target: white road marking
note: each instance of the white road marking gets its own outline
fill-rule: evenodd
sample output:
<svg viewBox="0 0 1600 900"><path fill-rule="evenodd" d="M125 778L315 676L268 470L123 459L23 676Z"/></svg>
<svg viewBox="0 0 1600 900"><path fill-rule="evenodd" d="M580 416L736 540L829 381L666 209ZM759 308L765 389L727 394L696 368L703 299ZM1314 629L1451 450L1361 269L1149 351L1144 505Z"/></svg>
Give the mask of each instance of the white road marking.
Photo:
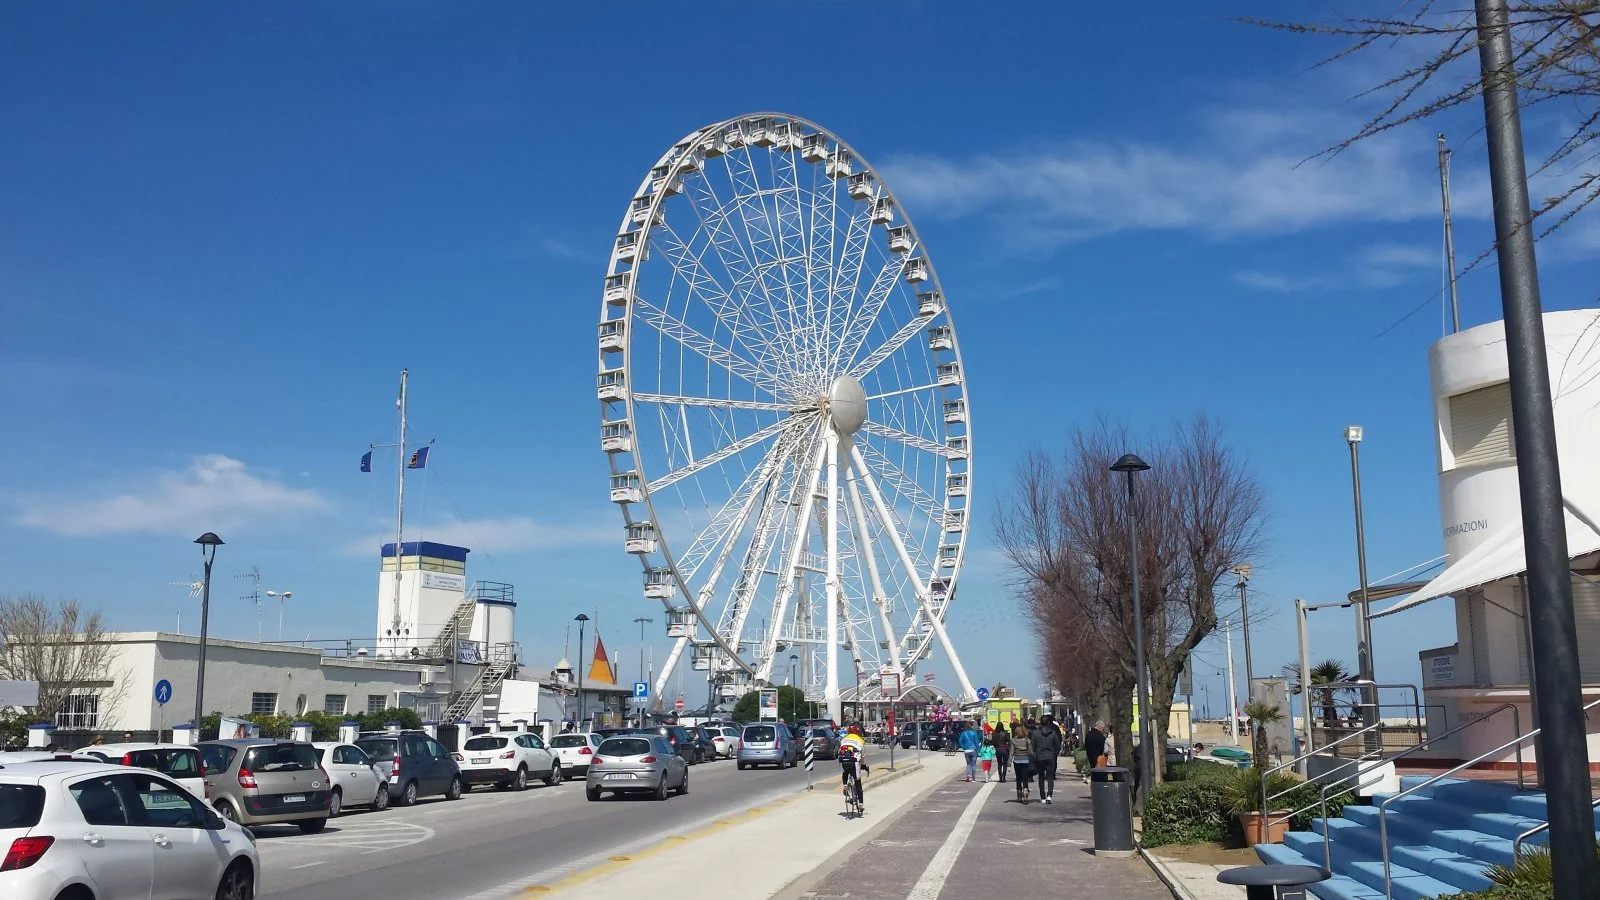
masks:
<svg viewBox="0 0 1600 900"><path fill-rule="evenodd" d="M1021 846L1030 843L1034 838L1026 838L1019 840L1014 840L1002 838L998 838L998 842L1003 845L1014 846Z"/></svg>
<svg viewBox="0 0 1600 900"><path fill-rule="evenodd" d="M325 864L325 861L320 861L290 867L291 870L298 870L318 866Z"/></svg>
<svg viewBox="0 0 1600 900"><path fill-rule="evenodd" d="M393 821L376 821L372 822L340 822L334 829L319 834L265 839L260 842L259 847L270 852L275 847L356 850L370 852L386 851L415 845L431 839L436 835L435 831L425 826Z"/></svg>
<svg viewBox="0 0 1600 900"><path fill-rule="evenodd" d="M1051 842L1053 845L1083 845L1087 842L1073 839L1059 839Z"/></svg>
<svg viewBox="0 0 1600 900"><path fill-rule="evenodd" d="M952 869L974 828L986 798L995 786L996 782L984 783L970 801L948 836L908 895L907 900L937 900Z"/></svg>

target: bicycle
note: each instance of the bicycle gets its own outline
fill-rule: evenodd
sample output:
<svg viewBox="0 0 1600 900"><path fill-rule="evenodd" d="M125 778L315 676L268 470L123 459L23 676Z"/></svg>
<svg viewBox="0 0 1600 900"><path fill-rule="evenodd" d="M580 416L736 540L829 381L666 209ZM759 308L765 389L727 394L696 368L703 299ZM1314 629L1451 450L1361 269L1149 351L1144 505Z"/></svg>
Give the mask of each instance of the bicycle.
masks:
<svg viewBox="0 0 1600 900"><path fill-rule="evenodd" d="M841 779L842 791L845 802L845 810L847 815L858 816L864 815L864 790L858 769L860 762L855 762L852 766L844 767Z"/></svg>

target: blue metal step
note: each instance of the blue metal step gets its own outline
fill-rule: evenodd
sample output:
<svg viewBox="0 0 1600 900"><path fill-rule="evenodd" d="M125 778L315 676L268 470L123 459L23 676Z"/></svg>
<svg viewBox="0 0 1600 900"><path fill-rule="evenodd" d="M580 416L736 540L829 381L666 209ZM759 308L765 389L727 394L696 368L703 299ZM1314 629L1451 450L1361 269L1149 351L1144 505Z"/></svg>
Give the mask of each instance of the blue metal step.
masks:
<svg viewBox="0 0 1600 900"><path fill-rule="evenodd" d="M1307 886L1308 891L1320 900L1384 900L1384 894L1347 876L1336 873L1329 880ZM1321 867L1321 850L1317 850L1315 856L1310 858L1284 845L1257 844L1255 848L1257 854L1265 863Z"/></svg>

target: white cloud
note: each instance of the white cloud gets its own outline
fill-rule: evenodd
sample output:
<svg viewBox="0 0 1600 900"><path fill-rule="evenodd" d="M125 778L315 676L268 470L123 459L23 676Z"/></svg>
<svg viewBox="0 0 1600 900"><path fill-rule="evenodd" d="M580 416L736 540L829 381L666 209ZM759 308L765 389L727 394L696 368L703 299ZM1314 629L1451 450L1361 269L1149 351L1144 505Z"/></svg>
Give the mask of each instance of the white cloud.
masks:
<svg viewBox="0 0 1600 900"><path fill-rule="evenodd" d="M1271 273L1251 270L1235 273L1234 280L1245 286L1265 291L1279 293L1292 293L1320 286L1316 284L1314 279L1295 279L1280 273Z"/></svg>
<svg viewBox="0 0 1600 900"><path fill-rule="evenodd" d="M195 535L209 530L222 531L265 520L290 518L327 509L330 503L315 490L292 488L270 476L251 472L243 461L213 454L194 457L187 470L158 472L148 484L106 496L35 495L19 498L14 521L72 537L132 533Z"/></svg>
<svg viewBox="0 0 1600 900"><path fill-rule="evenodd" d="M428 541L465 547L478 552L507 553L612 543L621 551L622 529L620 523L598 523L582 525L553 525L538 522L526 515L475 519L447 518L441 522L407 528L406 541ZM370 535L350 544L347 550L354 555L372 555L382 544L394 542L394 531L375 531Z"/></svg>

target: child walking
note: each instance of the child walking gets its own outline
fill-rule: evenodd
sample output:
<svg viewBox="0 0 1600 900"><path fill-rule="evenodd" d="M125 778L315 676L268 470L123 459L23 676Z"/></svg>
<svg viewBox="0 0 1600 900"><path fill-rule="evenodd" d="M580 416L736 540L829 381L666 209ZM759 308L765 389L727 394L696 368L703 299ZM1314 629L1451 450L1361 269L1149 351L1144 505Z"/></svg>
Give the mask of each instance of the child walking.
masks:
<svg viewBox="0 0 1600 900"><path fill-rule="evenodd" d="M991 771L996 754L995 747L987 741L979 748L978 755L979 762L983 775L983 781L987 784L991 779Z"/></svg>

